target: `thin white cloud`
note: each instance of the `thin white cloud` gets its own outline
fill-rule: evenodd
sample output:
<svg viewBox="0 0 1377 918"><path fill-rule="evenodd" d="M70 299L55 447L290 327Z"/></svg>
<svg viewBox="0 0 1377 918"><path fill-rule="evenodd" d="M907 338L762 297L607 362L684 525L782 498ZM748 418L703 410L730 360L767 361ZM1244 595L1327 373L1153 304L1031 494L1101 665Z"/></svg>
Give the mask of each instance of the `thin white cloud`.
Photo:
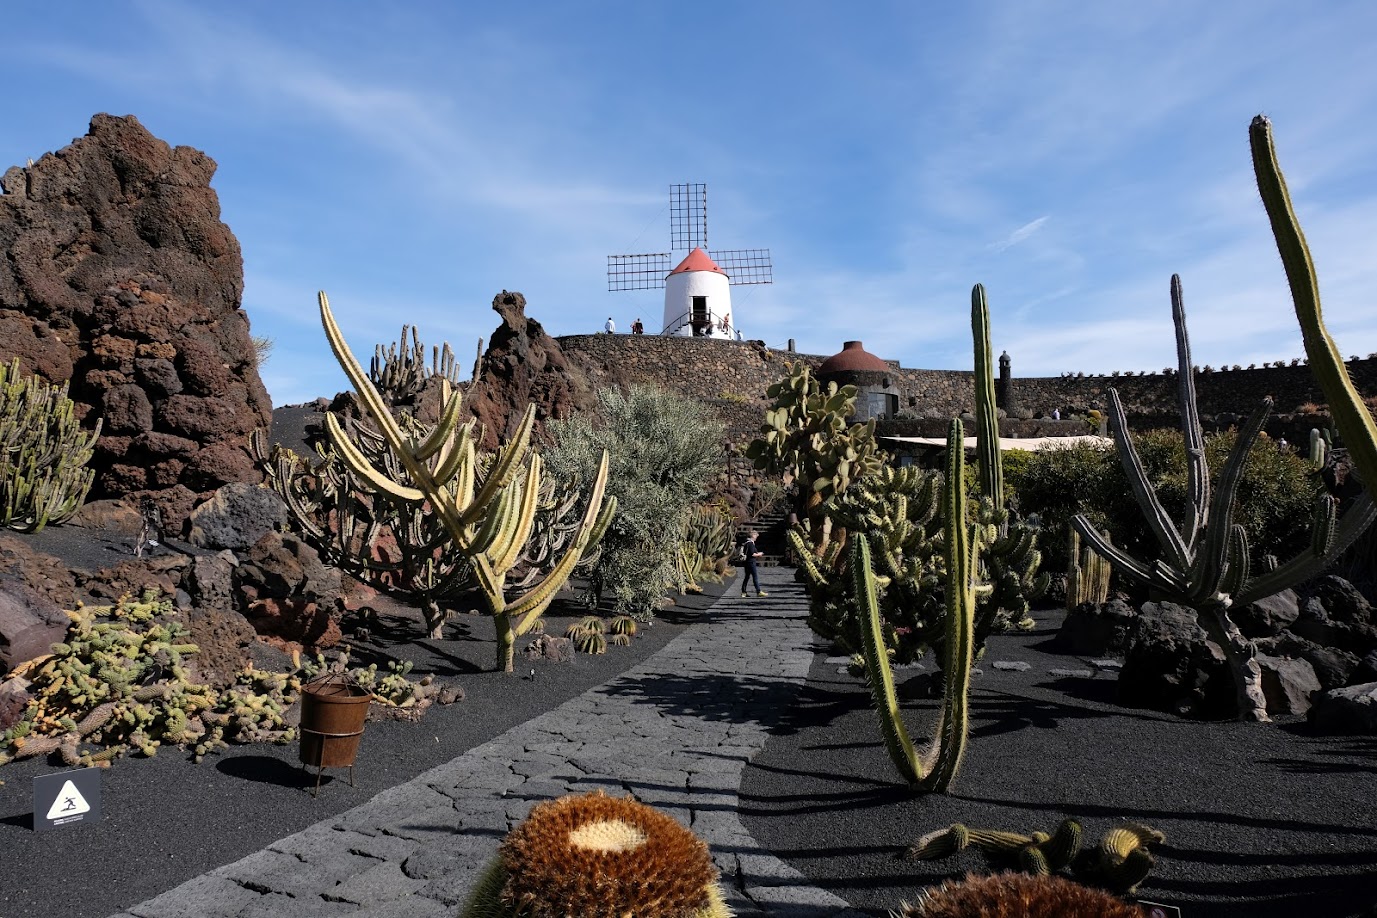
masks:
<svg viewBox="0 0 1377 918"><path fill-rule="evenodd" d="M1049 219L1048 214L1028 222L1019 227L1003 239L991 244L990 248L997 253L1002 252L1026 240L1041 229Z"/></svg>

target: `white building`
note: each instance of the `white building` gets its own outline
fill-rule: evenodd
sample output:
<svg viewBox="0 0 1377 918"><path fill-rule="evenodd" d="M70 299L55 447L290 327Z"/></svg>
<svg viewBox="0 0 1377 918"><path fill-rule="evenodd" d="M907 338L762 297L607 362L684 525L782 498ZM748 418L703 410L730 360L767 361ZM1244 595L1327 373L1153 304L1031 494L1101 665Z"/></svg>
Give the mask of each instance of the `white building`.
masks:
<svg viewBox="0 0 1377 918"><path fill-rule="evenodd" d="M736 329L732 316L729 277L702 248L694 248L666 278L663 334L730 339L735 337Z"/></svg>

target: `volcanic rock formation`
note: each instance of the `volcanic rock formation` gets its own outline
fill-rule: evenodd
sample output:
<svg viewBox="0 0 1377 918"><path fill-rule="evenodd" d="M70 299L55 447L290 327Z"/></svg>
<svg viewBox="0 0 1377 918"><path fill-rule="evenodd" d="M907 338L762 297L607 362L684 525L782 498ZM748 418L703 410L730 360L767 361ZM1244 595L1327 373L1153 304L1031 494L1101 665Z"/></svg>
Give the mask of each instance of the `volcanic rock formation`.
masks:
<svg viewBox="0 0 1377 918"><path fill-rule="evenodd" d="M209 184L217 164L190 146L171 147L151 134L133 117L94 116L87 135L25 167L12 167L0 180L0 247L10 256L0 262L0 358L20 357L23 368L56 383L69 381L78 413L90 423L103 416L104 430L91 465L98 471L91 497L149 497L160 507L166 532L179 533L193 505L225 483L261 481L246 448L247 433L271 422L271 402L258 374L247 318L242 310L243 266L239 244L220 217L218 197Z"/></svg>
<svg viewBox="0 0 1377 918"><path fill-rule="evenodd" d="M494 449L512 435L529 403L536 404L538 428L549 419L565 419L577 412L595 410L596 397L581 368L567 359L556 340L547 334L539 322L524 315L526 300L522 294L504 290L494 298L493 307L503 322L494 332L482 360L478 380L470 389L465 399L465 406L484 426L483 449Z"/></svg>

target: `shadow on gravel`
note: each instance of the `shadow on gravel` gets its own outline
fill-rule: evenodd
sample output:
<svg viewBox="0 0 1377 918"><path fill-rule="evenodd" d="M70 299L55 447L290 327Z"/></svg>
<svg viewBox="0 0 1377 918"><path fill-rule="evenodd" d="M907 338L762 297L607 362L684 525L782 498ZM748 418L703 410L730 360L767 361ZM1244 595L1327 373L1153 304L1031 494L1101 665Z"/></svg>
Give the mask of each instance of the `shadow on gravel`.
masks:
<svg viewBox="0 0 1377 918"><path fill-rule="evenodd" d="M1268 833L1285 832L1303 832L1328 836L1377 837L1377 828L1347 826L1337 823L1294 819L1249 817L1225 812L1199 810L1187 811L1166 807L1158 808L1146 807L1128 808L1087 803L1082 799L1034 802L1026 800L967 794L955 794L959 799L1019 809L1113 820L1126 819L1153 824L1169 820L1178 823L1196 823L1206 826L1237 827L1241 830L1255 830ZM1268 852L1258 863L1277 863L1278 855ZM1224 857L1220 852L1210 852L1212 857ZM1218 834L1225 837L1230 833L1226 830Z"/></svg>
<svg viewBox="0 0 1377 918"><path fill-rule="evenodd" d="M712 722L757 723L774 732L781 729L788 707L794 703L799 691L797 684L785 679L765 679L760 677L694 673L685 675L663 674L619 678L601 689L605 694L630 699L635 703L654 705L667 714L698 718Z"/></svg>
<svg viewBox="0 0 1377 918"><path fill-rule="evenodd" d="M216 770L227 776L244 780L296 789L314 788L317 778L301 768L279 759L267 756L244 755L225 759L216 763ZM336 779L327 772L322 777L321 784L322 788Z"/></svg>
<svg viewBox="0 0 1377 918"><path fill-rule="evenodd" d="M34 815L31 811L11 816L0 818L0 824L10 825L21 829L32 830L34 826Z"/></svg>
<svg viewBox="0 0 1377 918"><path fill-rule="evenodd" d="M1056 730L1063 728L1069 721L1132 718L1154 721L1160 719L1147 714L1136 714L1128 709L1113 711L1098 708L1031 698L1004 692L984 689L972 697L971 710L981 724L971 729L971 737L987 737L1030 729Z"/></svg>

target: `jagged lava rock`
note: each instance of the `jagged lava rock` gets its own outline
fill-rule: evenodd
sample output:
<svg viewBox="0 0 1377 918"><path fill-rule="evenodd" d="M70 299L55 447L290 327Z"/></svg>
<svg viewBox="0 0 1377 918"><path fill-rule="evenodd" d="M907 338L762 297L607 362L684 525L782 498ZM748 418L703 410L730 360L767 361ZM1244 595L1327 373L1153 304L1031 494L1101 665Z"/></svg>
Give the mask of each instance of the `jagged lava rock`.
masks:
<svg viewBox="0 0 1377 918"><path fill-rule="evenodd" d="M194 545L207 549L240 551L250 548L264 535L275 529L285 529L288 523L288 511L285 503L277 493L266 488L244 483L233 483L217 489L210 499L197 506L191 514L189 541Z"/></svg>
<svg viewBox="0 0 1377 918"><path fill-rule="evenodd" d="M1205 719L1224 719L1236 714L1233 680L1223 650L1209 638L1193 610L1168 602L1147 602L1142 605L1128 638L1128 648L1118 682L1118 697L1123 704Z"/></svg>
<svg viewBox="0 0 1377 918"><path fill-rule="evenodd" d="M1327 692L1315 699L1309 713L1309 723L1315 731L1324 734L1351 735L1377 735L1377 682L1349 686Z"/></svg>
<svg viewBox="0 0 1377 918"><path fill-rule="evenodd" d="M494 298L493 307L503 322L494 332L481 362L479 380L470 387L465 399L466 410L484 425L483 449L494 449L512 435L530 402L537 406L537 421L541 426L548 419L565 419L580 411L592 410L596 404L596 397L582 370L567 360L557 341L546 333L539 322L525 316L526 300L521 293L504 291Z"/></svg>
<svg viewBox="0 0 1377 918"><path fill-rule="evenodd" d="M1321 685L1310 663L1303 659L1285 658L1259 654L1256 658L1261 670L1262 689L1266 700L1266 707L1269 714L1304 714L1311 708L1313 696L1321 691Z"/></svg>
<svg viewBox="0 0 1377 918"><path fill-rule="evenodd" d="M92 463L98 474L90 497L150 496L160 506L166 531L179 534L193 505L223 483L261 481L244 443L249 431L270 424L271 402L259 376L247 318L242 310L243 268L239 243L221 219L218 198L209 183L217 165L205 154L186 146L172 147L152 135L134 118L97 114L84 137L26 167L11 167L0 180L0 245L9 255L0 261L0 359L19 357L24 368L54 383L69 382L78 413L89 424L104 416L105 426Z"/></svg>

